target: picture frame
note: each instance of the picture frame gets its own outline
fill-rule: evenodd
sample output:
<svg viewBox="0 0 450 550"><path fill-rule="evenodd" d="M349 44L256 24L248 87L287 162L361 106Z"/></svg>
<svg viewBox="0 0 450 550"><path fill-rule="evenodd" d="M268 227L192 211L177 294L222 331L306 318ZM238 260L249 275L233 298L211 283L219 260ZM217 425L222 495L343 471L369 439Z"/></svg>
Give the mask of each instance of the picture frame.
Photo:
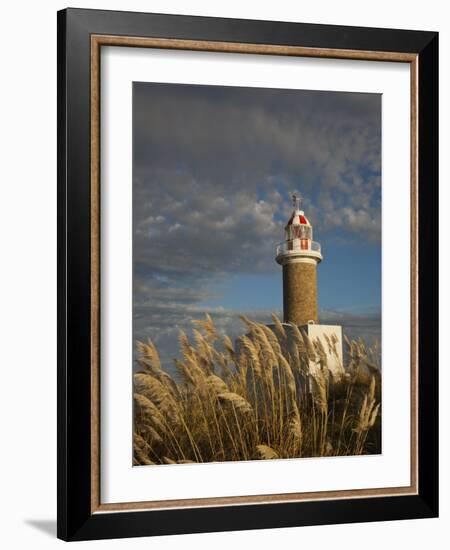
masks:
<svg viewBox="0 0 450 550"><path fill-rule="evenodd" d="M58 537L64 540L80 540L282 527L436 517L438 513L438 111L438 34L434 32L353 27L78 9L58 11ZM166 501L123 502L113 505L101 503L100 339L101 299L100 231L101 207L100 95L101 91L100 52L106 46L224 53L269 55L276 59L295 57L360 60L408 64L410 68L411 234L410 244L411 322L411 482L409 486L384 488L227 497Z"/></svg>

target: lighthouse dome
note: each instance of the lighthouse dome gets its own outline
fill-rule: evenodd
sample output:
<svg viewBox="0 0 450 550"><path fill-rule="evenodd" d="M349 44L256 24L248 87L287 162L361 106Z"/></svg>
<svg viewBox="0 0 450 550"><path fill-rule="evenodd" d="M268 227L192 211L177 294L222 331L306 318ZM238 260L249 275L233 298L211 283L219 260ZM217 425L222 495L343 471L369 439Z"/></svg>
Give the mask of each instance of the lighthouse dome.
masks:
<svg viewBox="0 0 450 550"><path fill-rule="evenodd" d="M311 225L308 219L305 215L303 210L295 209L292 214L288 222L286 227L290 226L291 225L302 225L311 226Z"/></svg>

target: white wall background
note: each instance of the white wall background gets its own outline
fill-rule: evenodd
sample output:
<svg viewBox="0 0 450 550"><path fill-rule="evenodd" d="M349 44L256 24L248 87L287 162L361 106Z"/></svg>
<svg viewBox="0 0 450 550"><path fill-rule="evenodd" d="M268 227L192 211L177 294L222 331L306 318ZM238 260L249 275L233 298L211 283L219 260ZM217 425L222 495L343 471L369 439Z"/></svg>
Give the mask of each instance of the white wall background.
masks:
<svg viewBox="0 0 450 550"><path fill-rule="evenodd" d="M0 105L0 194L0 246L2 261L0 277L0 412L2 441L0 457L0 539L2 547L10 549L32 547L36 550L64 544L55 538L56 495L56 11L67 6L58 0L38 2L26 1L5 3L2 8L2 28ZM385 0L369 3L353 0L310 2L229 0L221 2L171 0L137 1L76 1L76 7L161 12L200 15L432 30L440 31L441 139L441 281L450 280L448 241L450 219L444 206L450 204L448 152L450 148L449 120L450 74L450 22L444 2L438 0L399 2ZM449 401L444 392L450 381L448 365L441 365L441 519L286 529L264 531L163 537L150 541L154 549L196 548L256 547L267 548L280 547L353 548L378 549L383 546L421 549L428 546L443 548L450 535L449 433ZM105 546L109 548L148 547L150 539L131 539L82 544L86 548ZM448 285L441 285L441 339L445 344L450 327L444 316L449 303Z"/></svg>

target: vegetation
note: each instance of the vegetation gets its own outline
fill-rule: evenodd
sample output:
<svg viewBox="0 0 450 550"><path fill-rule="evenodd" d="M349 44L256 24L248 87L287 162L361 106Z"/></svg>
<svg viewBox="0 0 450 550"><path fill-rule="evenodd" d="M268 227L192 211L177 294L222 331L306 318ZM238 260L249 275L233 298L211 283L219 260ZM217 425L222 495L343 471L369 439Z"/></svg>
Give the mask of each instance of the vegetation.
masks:
<svg viewBox="0 0 450 550"><path fill-rule="evenodd" d="M242 318L248 332L234 343L230 338L219 334L211 318L207 315L205 320L194 321L193 342L184 333L180 333L181 360L174 360L179 376L171 377L161 366L157 350L152 341L138 343L140 372L134 374L134 465L307 457L372 454L381 452L381 374L377 361L377 350L365 348L362 341L346 341L345 374L337 378L329 370L324 346L333 347L335 342L312 340L295 325L284 325L275 315L273 328Z"/></svg>

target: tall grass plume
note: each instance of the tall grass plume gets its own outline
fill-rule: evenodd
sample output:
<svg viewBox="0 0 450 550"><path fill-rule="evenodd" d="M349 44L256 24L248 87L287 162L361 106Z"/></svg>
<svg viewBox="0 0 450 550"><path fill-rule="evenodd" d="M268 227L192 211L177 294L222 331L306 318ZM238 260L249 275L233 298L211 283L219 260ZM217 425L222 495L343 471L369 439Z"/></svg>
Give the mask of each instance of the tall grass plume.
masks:
<svg viewBox="0 0 450 550"><path fill-rule="evenodd" d="M338 378L328 369L326 350L332 351L336 343L333 339L311 341L306 332L293 325L283 325L275 315L273 328L241 317L247 332L234 343L228 336L220 334L209 315L203 320L196 320L192 340L182 331L179 336L181 359L174 360L178 376L172 376L163 369L156 346L151 340L137 343L139 372L134 375L134 419L133 464L137 465L333 456L375 454L381 452L381 372L377 360L377 350L366 347L363 342L345 339L346 351L345 374Z"/></svg>

